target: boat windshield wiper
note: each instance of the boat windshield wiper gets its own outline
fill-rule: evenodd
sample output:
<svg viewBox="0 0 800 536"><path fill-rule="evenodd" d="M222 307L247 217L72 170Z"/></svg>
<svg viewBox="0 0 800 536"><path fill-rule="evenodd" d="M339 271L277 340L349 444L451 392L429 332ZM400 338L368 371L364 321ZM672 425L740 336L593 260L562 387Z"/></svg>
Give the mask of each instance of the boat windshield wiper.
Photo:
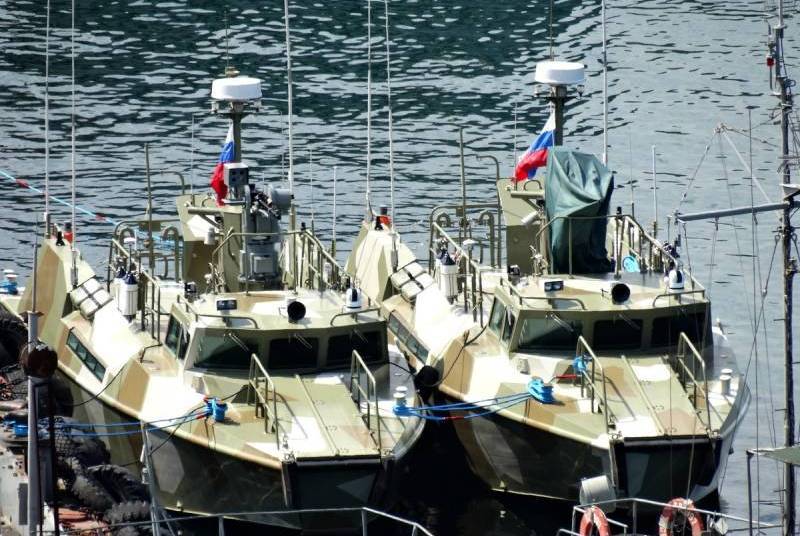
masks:
<svg viewBox="0 0 800 536"><path fill-rule="evenodd" d="M641 328L642 327L637 324L625 314L620 312L619 311L618 316L621 320L622 320L630 327L640 332Z"/></svg>
<svg viewBox="0 0 800 536"><path fill-rule="evenodd" d="M234 332L230 331L226 331L224 336L230 339L243 350L247 352L252 351L247 346Z"/></svg>
<svg viewBox="0 0 800 536"><path fill-rule="evenodd" d="M570 332L571 334L576 332L571 324L563 319L555 313L549 313L545 316L552 320L562 328Z"/></svg>
<svg viewBox="0 0 800 536"><path fill-rule="evenodd" d="M290 337L290 338L294 338L303 345L306 349L310 350L312 349L312 345L301 335L300 334L295 332Z"/></svg>

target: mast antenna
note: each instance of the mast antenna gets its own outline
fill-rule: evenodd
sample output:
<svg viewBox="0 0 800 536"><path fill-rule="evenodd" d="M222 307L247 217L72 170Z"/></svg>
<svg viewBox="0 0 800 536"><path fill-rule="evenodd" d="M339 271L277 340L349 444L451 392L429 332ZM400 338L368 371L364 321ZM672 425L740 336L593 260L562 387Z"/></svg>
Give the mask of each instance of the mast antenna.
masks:
<svg viewBox="0 0 800 536"><path fill-rule="evenodd" d="M75 243L77 239L77 231L75 226L76 216L75 206L76 206L76 104L75 89L75 0L71 0L71 5L71 109L71 216L72 238L70 242L71 256L71 283L74 289L78 285L77 262L77 252L75 248Z"/></svg>
<svg viewBox="0 0 800 536"><path fill-rule="evenodd" d="M45 84L44 107L45 147L44 173L45 207L43 218L45 226L45 237L50 238L49 184L49 105L49 70L50 60L49 56L50 44L50 29L51 1L48 0L46 7L46 24L45 57Z"/></svg>
<svg viewBox="0 0 800 536"><path fill-rule="evenodd" d="M229 11L226 6L224 18L225 26L225 70L226 75L230 67L229 58L230 60L229 51Z"/></svg>
<svg viewBox="0 0 800 536"><path fill-rule="evenodd" d="M391 210L390 214L393 228L396 226L395 215L394 192L394 171L393 148L393 125L391 101L391 74L390 51L389 28L389 19L388 0L384 0L385 14L386 63L387 67L386 77L387 91L388 125L389 174L390 184L390 204Z"/></svg>
<svg viewBox="0 0 800 536"><path fill-rule="evenodd" d="M284 0L285 28L286 48L287 70L287 90L288 112L288 163L288 180L290 192L293 194L293 119L292 103L293 99L292 94L292 74L291 57L290 34L289 9L288 0Z"/></svg>
<svg viewBox="0 0 800 536"><path fill-rule="evenodd" d="M554 0L550 0L549 19L549 49L550 59L554 60L554 12Z"/></svg>
<svg viewBox="0 0 800 536"><path fill-rule="evenodd" d="M605 0L601 0L602 37L602 63L603 69L602 73L603 85L603 144L602 161L604 165L608 165L608 93L607 62L606 16L606 4Z"/></svg>
<svg viewBox="0 0 800 536"><path fill-rule="evenodd" d="M372 19L371 4L371 0L367 0L367 92L366 145L366 192L367 214L368 221L372 219L371 200L371 127L372 105L372 81L371 70L372 56L371 43L372 39L371 34Z"/></svg>

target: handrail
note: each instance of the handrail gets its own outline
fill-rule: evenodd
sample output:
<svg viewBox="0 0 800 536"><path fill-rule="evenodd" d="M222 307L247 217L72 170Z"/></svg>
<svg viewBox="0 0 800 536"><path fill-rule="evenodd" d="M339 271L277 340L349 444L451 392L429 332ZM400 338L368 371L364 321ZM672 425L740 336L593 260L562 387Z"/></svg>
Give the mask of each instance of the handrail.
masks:
<svg viewBox="0 0 800 536"><path fill-rule="evenodd" d="M223 520L228 519L255 517L270 517L280 519L285 516L308 516L317 514L330 514L339 517L343 514L360 514L362 534L369 535L368 514L390 520L411 528L411 536L419 534L426 536L434 536L429 530L417 522L365 506L360 507L340 507L274 510L258 511L242 511L208 514L172 515L165 519L159 519L110 524L108 529L119 529L125 527L141 527L147 529L155 525L165 524L169 527L171 523L178 523L197 520L217 520L216 525L218 529L217 536L225 536ZM42 530L40 534L55 535L56 530ZM209 527L214 525L209 523ZM63 529L60 533L64 533Z"/></svg>
<svg viewBox="0 0 800 536"><path fill-rule="evenodd" d="M364 314L372 312L376 312L380 313L380 307L370 307L365 309L360 309L352 311L346 311L338 313L332 316L330 322L330 326L334 326L334 321L338 318L346 316L352 316L355 322L357 319L357 315Z"/></svg>
<svg viewBox="0 0 800 536"><path fill-rule="evenodd" d="M665 297L677 297L685 295L696 294L698 293L702 294L702 297L705 297L705 289L697 289L691 290L677 292L673 292L663 293L658 295L653 299L652 303L652 307L655 307L658 300Z"/></svg>
<svg viewBox="0 0 800 536"><path fill-rule="evenodd" d="M237 329L260 329L256 319L251 317L226 314L203 313L198 311L191 302L185 299L182 300L180 294L177 297L177 303L183 303L186 312L194 315L195 321L199 321L200 318L218 318L226 321L226 325L226 327L230 327L227 322L227 320L232 320L231 319L247 321L252 324L252 328L241 326L237 326Z"/></svg>
<svg viewBox="0 0 800 536"><path fill-rule="evenodd" d="M277 409L277 393L275 385L271 377L257 356L254 352L251 356L248 378L248 384L252 387L248 391L247 404L251 404L251 391L255 396L254 402L256 409L256 418L264 418L265 422L265 433L275 433L276 447L280 450L280 434L286 435L279 421ZM271 406L270 405L270 392L272 393ZM270 431L270 418L272 423ZM259 415L259 407L262 411Z"/></svg>
<svg viewBox="0 0 800 536"><path fill-rule="evenodd" d="M502 278L498 281L500 281L501 286L505 286L507 284L511 294L517 297L521 306L524 299L525 300L540 300L549 302L556 300L575 302L578 303L583 310L588 310L585 304L581 299L572 297L552 296L523 296L514 285Z"/></svg>
<svg viewBox="0 0 800 536"><path fill-rule="evenodd" d="M351 361L350 380L350 391L351 397L358 407L360 412L362 396L366 399L366 416L365 420L368 428L376 444L379 454L382 453L381 420L380 418L377 391L377 384L373 374L363 360L358 351L354 349L352 353ZM373 434L372 425L373 404L377 428L377 432ZM367 386L366 390L361 386L362 370L367 379ZM364 419L363 413L361 418Z"/></svg>
<svg viewBox="0 0 800 536"><path fill-rule="evenodd" d="M679 337L676 355L676 363L680 364L684 373L684 378L682 382L685 389L685 376L688 375L692 382L694 391L693 396L693 404L698 410L697 397L697 391L699 388L704 398L707 420L706 426L708 431L712 431L711 412L711 404L708 395L708 382L706 374L706 366L702 357L686 334L682 331ZM698 382L694 373L690 370L685 361L687 354L687 346L690 354L701 367L703 387L698 387ZM714 411L718 418L722 421L721 417L715 407ZM691 368L696 370L694 366Z"/></svg>
<svg viewBox="0 0 800 536"><path fill-rule="evenodd" d="M429 271L432 275L434 268L434 259L436 252L433 248L433 235L434 231L438 232L438 235L454 248L459 257L466 259L467 269L466 273L457 275L464 278L464 304L465 312L469 310L473 310L473 319L476 320L476 312L480 312L480 324L483 325L483 296L482 273L486 268L474 261L471 255L467 252L458 244L435 222L431 222L431 246L429 249ZM472 294L472 303L471 308L468 304L468 292ZM471 276L469 285L467 280L468 276ZM468 291L468 286L471 287Z"/></svg>
<svg viewBox="0 0 800 536"><path fill-rule="evenodd" d="M594 410L594 400L596 392L596 387L595 382L596 372L595 368L599 369L602 382L602 401L603 411L605 418L607 434L611 423L611 413L607 403L606 378L604 369L593 350L583 336L579 334L576 346L575 356L582 356L588 353L591 358L592 363L591 378L584 371L581 377L589 382L592 391L591 402L592 413ZM582 382L581 389L584 387Z"/></svg>
<svg viewBox="0 0 800 536"><path fill-rule="evenodd" d="M754 527L765 528L780 528L781 524L775 524L753 520L721 512L703 509L689 504L684 505L660 502L642 498L632 497L595 501L590 503L578 505L573 507L573 517L576 510L581 514L586 506L596 506L600 507L608 505L622 505L626 504L635 505L639 504L643 505L660 507L661 511L668 506L678 511L687 511L692 510L698 514L718 517L735 521L747 523L753 521ZM638 534L634 528L633 534ZM634 515L636 511L634 507L633 511Z"/></svg>

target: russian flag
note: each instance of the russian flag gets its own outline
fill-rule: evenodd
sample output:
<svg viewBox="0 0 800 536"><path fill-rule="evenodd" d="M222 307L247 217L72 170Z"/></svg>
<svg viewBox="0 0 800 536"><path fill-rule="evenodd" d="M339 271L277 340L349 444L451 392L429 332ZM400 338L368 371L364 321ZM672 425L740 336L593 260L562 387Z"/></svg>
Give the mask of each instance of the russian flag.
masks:
<svg viewBox="0 0 800 536"><path fill-rule="evenodd" d="M210 181L210 186L216 194L217 198L217 205L221 207L224 203L223 200L227 194L228 187L224 182L224 164L233 161L234 155L233 125L230 125L228 131L218 162L212 174Z"/></svg>
<svg viewBox="0 0 800 536"><path fill-rule="evenodd" d="M551 111L550 115L542 130L539 135L525 153L523 153L519 159L515 169L515 182L522 181L534 176L536 171L539 167L543 166L547 163L548 148L554 145L555 117L554 111Z"/></svg>

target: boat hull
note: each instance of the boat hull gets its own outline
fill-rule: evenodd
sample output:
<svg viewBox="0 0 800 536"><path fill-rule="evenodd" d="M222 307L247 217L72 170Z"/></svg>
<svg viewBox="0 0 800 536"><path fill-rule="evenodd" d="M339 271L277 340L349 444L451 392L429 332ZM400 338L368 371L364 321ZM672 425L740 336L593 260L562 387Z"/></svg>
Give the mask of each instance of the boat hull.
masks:
<svg viewBox="0 0 800 536"><path fill-rule="evenodd" d="M577 502L582 479L603 475L612 475L612 463L609 449L579 441L493 414L482 418L453 420L453 425L474 473L495 491ZM687 496L697 502L717 491L720 475L724 472L738 422L732 418L719 437L629 439L613 443L614 464L617 470L613 472L618 496L636 497L664 502L678 496ZM686 476L692 473L691 482Z"/></svg>
<svg viewBox="0 0 800 536"><path fill-rule="evenodd" d="M153 488L160 506L178 512L197 514L242 513L235 517L283 527L309 529L353 526L361 521L350 514L333 514L317 515L307 514L253 515L249 513L283 510L355 508L365 506L386 508L392 501L391 493L397 464L393 458L367 458L308 460L287 460L277 469L225 454L213 449L184 439L166 430L156 430L148 433L153 469ZM94 398L79 385L64 375L58 374L68 383L76 405L74 415L79 421L103 424L136 423L134 418ZM103 438L111 454L111 462L141 469L142 437L137 433Z"/></svg>

